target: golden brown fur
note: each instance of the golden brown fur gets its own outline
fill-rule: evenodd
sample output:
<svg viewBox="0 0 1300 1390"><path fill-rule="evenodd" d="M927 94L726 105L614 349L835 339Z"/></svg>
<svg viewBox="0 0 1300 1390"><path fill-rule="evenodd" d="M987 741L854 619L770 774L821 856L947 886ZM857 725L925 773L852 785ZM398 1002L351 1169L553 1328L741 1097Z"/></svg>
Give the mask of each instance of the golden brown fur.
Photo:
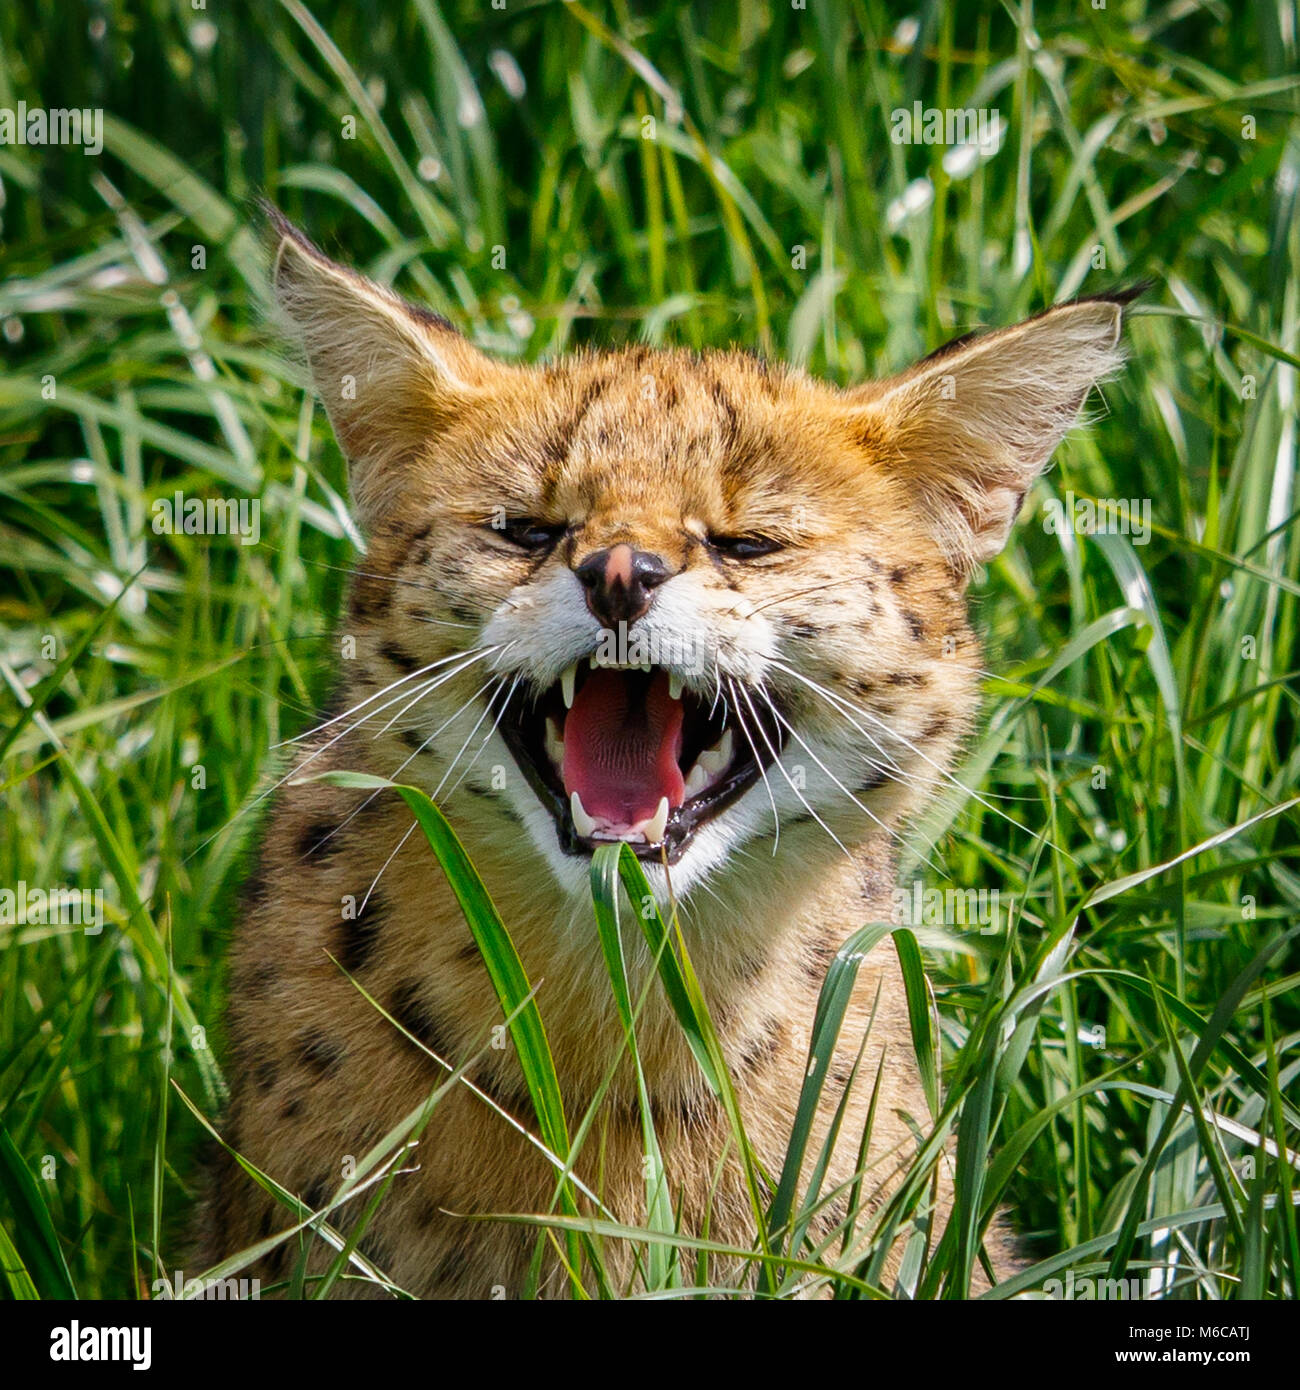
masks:
<svg viewBox="0 0 1300 1390"><path fill-rule="evenodd" d="M325 725L298 749L298 774L352 768L420 784L443 805L495 899L537 993L572 1125L618 1055L623 1040L584 891L585 861L559 853L550 819L492 730L488 683L498 675L547 687L569 660L581 608L571 574L584 555L623 542L661 556L674 576L655 601L671 622L706 632L711 664L689 679L704 694L772 695L792 732L776 765L688 851L673 877L689 949L733 1067L747 1130L764 1165L779 1171L803 1074L816 994L834 950L860 924L891 918L895 832L940 787L976 711L979 653L964 612L969 569L1001 548L1025 490L1074 418L1088 388L1118 364L1119 305L1088 301L932 357L898 379L845 392L744 355L635 349L530 368L492 363L444 324L327 261L292 229L281 225L276 289L351 465L354 498L369 541L342 630L357 646L343 666L340 713L407 679L359 714ZM399 799L290 779L279 794L232 952L230 1018L232 1101L224 1137L285 1186L319 1207L362 1153L425 1098L444 1072L375 1011L335 962L441 1058L458 1063L502 1020L485 971L431 852ZM447 1097L367 1233L362 1249L400 1286L424 1296L514 1296L522 1289L533 1237L519 1226L463 1220L465 1214L549 1209L554 1171L480 1096L461 1085ZM638 1032L672 1190L687 1229L749 1248L753 1222L734 1160L714 1183L728 1128L656 986ZM875 1008L862 1069L827 1187L849 1177L876 1069L883 1075L866 1189L885 1194L929 1126L896 959L887 940L864 961L827 1098L834 1105ZM621 1070L576 1169L620 1220L643 1219L642 1149L635 1090ZM289 1218L229 1164L219 1169L205 1213L204 1254L214 1260L286 1226ZM470 1073L478 1086L528 1127L536 1125L512 1050L489 1048ZM544 556L516 549L489 522L504 513L568 526ZM461 650L496 647L414 702L374 708L421 685L411 674ZM708 538L759 535L783 547L753 559L728 558ZM634 1288L628 1253L608 1245L611 1262ZM549 1261L543 1292L563 1295L566 1281ZM283 1255L258 1269L265 1284L285 1275Z"/></svg>

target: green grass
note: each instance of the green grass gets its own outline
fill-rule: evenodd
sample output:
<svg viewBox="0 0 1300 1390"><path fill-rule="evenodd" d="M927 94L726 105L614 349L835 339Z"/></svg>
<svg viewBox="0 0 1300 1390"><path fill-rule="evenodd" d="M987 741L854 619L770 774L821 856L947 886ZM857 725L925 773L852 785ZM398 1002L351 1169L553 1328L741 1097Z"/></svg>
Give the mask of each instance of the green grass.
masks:
<svg viewBox="0 0 1300 1390"><path fill-rule="evenodd" d="M196 1145L221 1100L222 953L269 745L305 727L331 679L331 625L359 540L346 516L344 467L322 417L264 332L249 196L264 190L330 250L445 312L487 349L529 359L588 343L752 344L842 382L897 368L969 326L1010 322L1060 298L1149 277L1155 284L1129 318L1133 362L1030 498L1010 548L977 584L975 614L988 639L987 719L955 794L933 807L914 838L955 886L993 885L1017 904L1012 931L921 930L900 942L956 1163L958 1212L943 1243L909 1252L905 1287L923 1297L965 1293L984 1224L1009 1202L1038 1266L1000 1291L1160 1264L1166 1298L1300 1296L1294 1152L1300 1149L1298 863L1296 366L1300 366L1300 133L1294 4L919 6L910 35L879 0L702 6L412 4L261 2L198 12L168 0L105 0L54 26L26 0L0 9L0 105L103 106L105 154L0 146L0 550L6 579L0 605L0 882L104 888L106 930L0 924L0 1255L12 1295L129 1297L175 1265L194 1190ZM772 1297L808 1277L849 1298L881 1290L888 1237L922 1201L936 1139L854 1259L800 1242L809 1194L756 1176L753 1286ZM971 171L945 171L942 147L891 144L889 112L914 102L1001 110L1005 143ZM262 499L261 544L155 535L151 503L176 491ZM700 1281L699 1252L651 1184L638 1289L680 1296ZM1151 500L1151 543L1048 532L1043 503L1067 496ZM534 1095L555 1085L531 1020L546 1009L508 969L507 941L432 819L429 828L502 962L502 1004L535 1053ZM616 1233L578 1219L566 1160L583 1138L582 1117L543 1110L560 1167L552 1229L593 1261ZM712 1033L672 923L658 925L662 977L708 1071ZM617 864L599 861L591 931L633 1035L636 1005L618 971ZM375 1195L425 1117L420 1113L362 1166ZM821 1023L831 1031L848 959L828 979ZM922 957L939 1006L931 1040L917 966ZM623 1291L581 1275L588 1294Z"/></svg>

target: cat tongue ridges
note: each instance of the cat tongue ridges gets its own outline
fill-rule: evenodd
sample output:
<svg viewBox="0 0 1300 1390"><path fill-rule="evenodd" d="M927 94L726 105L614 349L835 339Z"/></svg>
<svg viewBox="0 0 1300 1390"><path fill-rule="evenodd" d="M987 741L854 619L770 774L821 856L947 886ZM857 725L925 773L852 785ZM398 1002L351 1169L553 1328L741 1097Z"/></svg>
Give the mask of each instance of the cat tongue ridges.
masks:
<svg viewBox="0 0 1300 1390"><path fill-rule="evenodd" d="M562 774L566 794L578 793L585 812L597 822L598 830L613 834L633 830L654 817L664 797L673 809L684 801L685 785L678 763L682 744L683 702L670 697L668 674L658 670L646 689L644 701L628 698L635 684L615 670L599 669L592 672L575 698L563 727L564 751Z"/></svg>

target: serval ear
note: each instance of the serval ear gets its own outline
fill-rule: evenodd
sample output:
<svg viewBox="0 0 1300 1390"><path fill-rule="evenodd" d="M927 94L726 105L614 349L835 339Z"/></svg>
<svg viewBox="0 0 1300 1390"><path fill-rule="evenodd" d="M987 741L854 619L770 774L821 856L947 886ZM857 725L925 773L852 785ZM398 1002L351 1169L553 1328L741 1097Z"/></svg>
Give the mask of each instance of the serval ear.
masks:
<svg viewBox="0 0 1300 1390"><path fill-rule="evenodd" d="M447 425L475 400L492 392L495 384L511 370L479 352L441 316L403 300L392 291L331 260L270 205L262 205L275 246L273 281L276 300L291 336L299 342L337 438L348 461L353 498L363 526L369 526L402 500L413 457L427 452Z"/></svg>
<svg viewBox="0 0 1300 1390"><path fill-rule="evenodd" d="M895 378L865 384L844 393L853 406L852 429L882 467L896 474L925 508L938 540L956 573L966 579L975 565L992 559L1005 546L1025 493L1074 423L1091 388L1115 373L1125 360L1120 341L1124 307L1141 289L1062 304L1014 327L954 341Z"/></svg>

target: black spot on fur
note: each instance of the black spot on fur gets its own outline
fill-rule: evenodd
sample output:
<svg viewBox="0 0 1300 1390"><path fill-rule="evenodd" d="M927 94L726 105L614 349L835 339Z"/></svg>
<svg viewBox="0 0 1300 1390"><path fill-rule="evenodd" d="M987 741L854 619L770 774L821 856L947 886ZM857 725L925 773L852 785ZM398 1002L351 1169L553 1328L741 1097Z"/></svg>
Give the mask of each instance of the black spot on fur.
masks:
<svg viewBox="0 0 1300 1390"><path fill-rule="evenodd" d="M946 732L949 727L949 717L941 714L933 717L928 721L921 733L921 739L932 739Z"/></svg>
<svg viewBox="0 0 1300 1390"><path fill-rule="evenodd" d="M337 957L344 969L354 974L363 969L373 956L386 915L386 906L378 894L373 892L363 908L358 904L358 915L351 919L343 919L339 922L336 934L339 945Z"/></svg>
<svg viewBox="0 0 1300 1390"><path fill-rule="evenodd" d="M295 1119L302 1113L304 1106L303 1097L294 1095L288 1098L281 1107L280 1118L287 1120Z"/></svg>
<svg viewBox="0 0 1300 1390"><path fill-rule="evenodd" d="M830 942L823 939L814 939L808 943L804 964L809 977L820 986L830 968L836 954L836 947Z"/></svg>
<svg viewBox="0 0 1300 1390"><path fill-rule="evenodd" d="M894 671L887 678L887 683L892 686L902 686L921 687L927 683L927 678L923 673L906 671Z"/></svg>
<svg viewBox="0 0 1300 1390"><path fill-rule="evenodd" d="M778 1051L785 1034L785 1024L778 1018L773 1016L766 1019L759 1033L748 1041L742 1055L742 1066L745 1070L754 1071L766 1064Z"/></svg>
<svg viewBox="0 0 1300 1390"><path fill-rule="evenodd" d="M410 316L427 326L443 332L451 333L458 338L462 337L449 320L427 307L404 300L403 303Z"/></svg>
<svg viewBox="0 0 1300 1390"><path fill-rule="evenodd" d="M279 977L278 968L269 962L259 961L238 971L233 981L233 992L247 998L260 998L268 994L278 981Z"/></svg>
<svg viewBox="0 0 1300 1390"><path fill-rule="evenodd" d="M572 414L549 434L541 445L542 461L547 464L560 464L568 457L574 437L591 407L605 390L608 384L606 377L587 382Z"/></svg>
<svg viewBox="0 0 1300 1390"><path fill-rule="evenodd" d="M418 752L424 750L428 737L415 729L406 729L401 732L401 740L414 751Z"/></svg>
<svg viewBox="0 0 1300 1390"><path fill-rule="evenodd" d="M937 348L921 360L917 365L935 362L953 353L972 342L979 334L975 332L968 332L953 339Z"/></svg>
<svg viewBox="0 0 1300 1390"><path fill-rule="evenodd" d="M270 1059L261 1059L252 1066L251 1073L254 1083L259 1092L267 1093L273 1089L278 1076L278 1070L274 1061Z"/></svg>
<svg viewBox="0 0 1300 1390"><path fill-rule="evenodd" d="M801 639L810 640L817 638L822 634L823 629L817 625L807 621L795 621L787 625L787 629L791 636Z"/></svg>
<svg viewBox="0 0 1300 1390"><path fill-rule="evenodd" d="M316 1179L307 1185L301 1195L302 1201L314 1211L318 1211L327 1204L332 1191L324 1179Z"/></svg>
<svg viewBox="0 0 1300 1390"><path fill-rule="evenodd" d="M456 603L448 603L447 610L452 618L466 625L475 626L479 621L480 615L476 610L464 604Z"/></svg>
<svg viewBox="0 0 1300 1390"><path fill-rule="evenodd" d="M711 395L722 419L724 447L728 449L734 448L739 434L739 418L735 407L720 380L714 379L711 388Z"/></svg>
<svg viewBox="0 0 1300 1390"><path fill-rule="evenodd" d="M763 954L756 954L752 956L739 956L734 963L735 973L738 979L747 983L752 983L758 980L767 965L767 956Z"/></svg>
<svg viewBox="0 0 1300 1390"><path fill-rule="evenodd" d="M418 982L414 980L406 980L394 989L388 1005L388 1012L405 1030L444 1060L455 1062L457 1047L456 1042L429 1005Z"/></svg>
<svg viewBox="0 0 1300 1390"><path fill-rule="evenodd" d="M381 618L390 608L394 594L394 584L384 576L360 575L355 580L349 598L349 614L355 621L366 622Z"/></svg>
<svg viewBox="0 0 1300 1390"><path fill-rule="evenodd" d="M320 1032L315 1032L301 1036L298 1045L302 1060L311 1070L322 1076L329 1076L338 1071L346 1054L346 1049L341 1043Z"/></svg>
<svg viewBox="0 0 1300 1390"><path fill-rule="evenodd" d="M522 1076L509 1075L503 1078L478 1076L474 1077L476 1084L489 1095L502 1108L513 1117L528 1122L534 1115L534 1109L527 1085Z"/></svg>
<svg viewBox="0 0 1300 1390"><path fill-rule="evenodd" d="M458 1286L462 1281L469 1268L469 1256L462 1239L445 1252L438 1261L433 1271L433 1280L435 1284Z"/></svg>
<svg viewBox="0 0 1300 1390"><path fill-rule="evenodd" d="M855 679L850 682L851 687L856 693L865 697L871 696L877 688L876 682L868 679Z"/></svg>
<svg viewBox="0 0 1300 1390"><path fill-rule="evenodd" d="M694 1086L684 1091L674 1091L669 1097L651 1095L651 1114L656 1130L661 1133L671 1123L685 1129L704 1124L717 1117L721 1104L706 1086ZM625 1117L629 1123L640 1124L640 1103L633 1097Z"/></svg>
<svg viewBox="0 0 1300 1390"><path fill-rule="evenodd" d="M897 586L903 583L916 566L910 564L896 565L889 572L888 581L892 586Z"/></svg>
<svg viewBox="0 0 1300 1390"><path fill-rule="evenodd" d="M923 621L916 613L905 609L902 615L908 626L913 640L920 641L924 636L925 630Z"/></svg>
<svg viewBox="0 0 1300 1390"><path fill-rule="evenodd" d="M323 821L313 821L305 825L300 832L295 844L295 852L298 859L312 858L321 861L335 853L339 846L337 838L333 833L337 827L334 823Z"/></svg>
<svg viewBox="0 0 1300 1390"><path fill-rule="evenodd" d="M392 641L388 641L381 645L380 652L390 662L409 675L420 669L420 664L414 656Z"/></svg>

